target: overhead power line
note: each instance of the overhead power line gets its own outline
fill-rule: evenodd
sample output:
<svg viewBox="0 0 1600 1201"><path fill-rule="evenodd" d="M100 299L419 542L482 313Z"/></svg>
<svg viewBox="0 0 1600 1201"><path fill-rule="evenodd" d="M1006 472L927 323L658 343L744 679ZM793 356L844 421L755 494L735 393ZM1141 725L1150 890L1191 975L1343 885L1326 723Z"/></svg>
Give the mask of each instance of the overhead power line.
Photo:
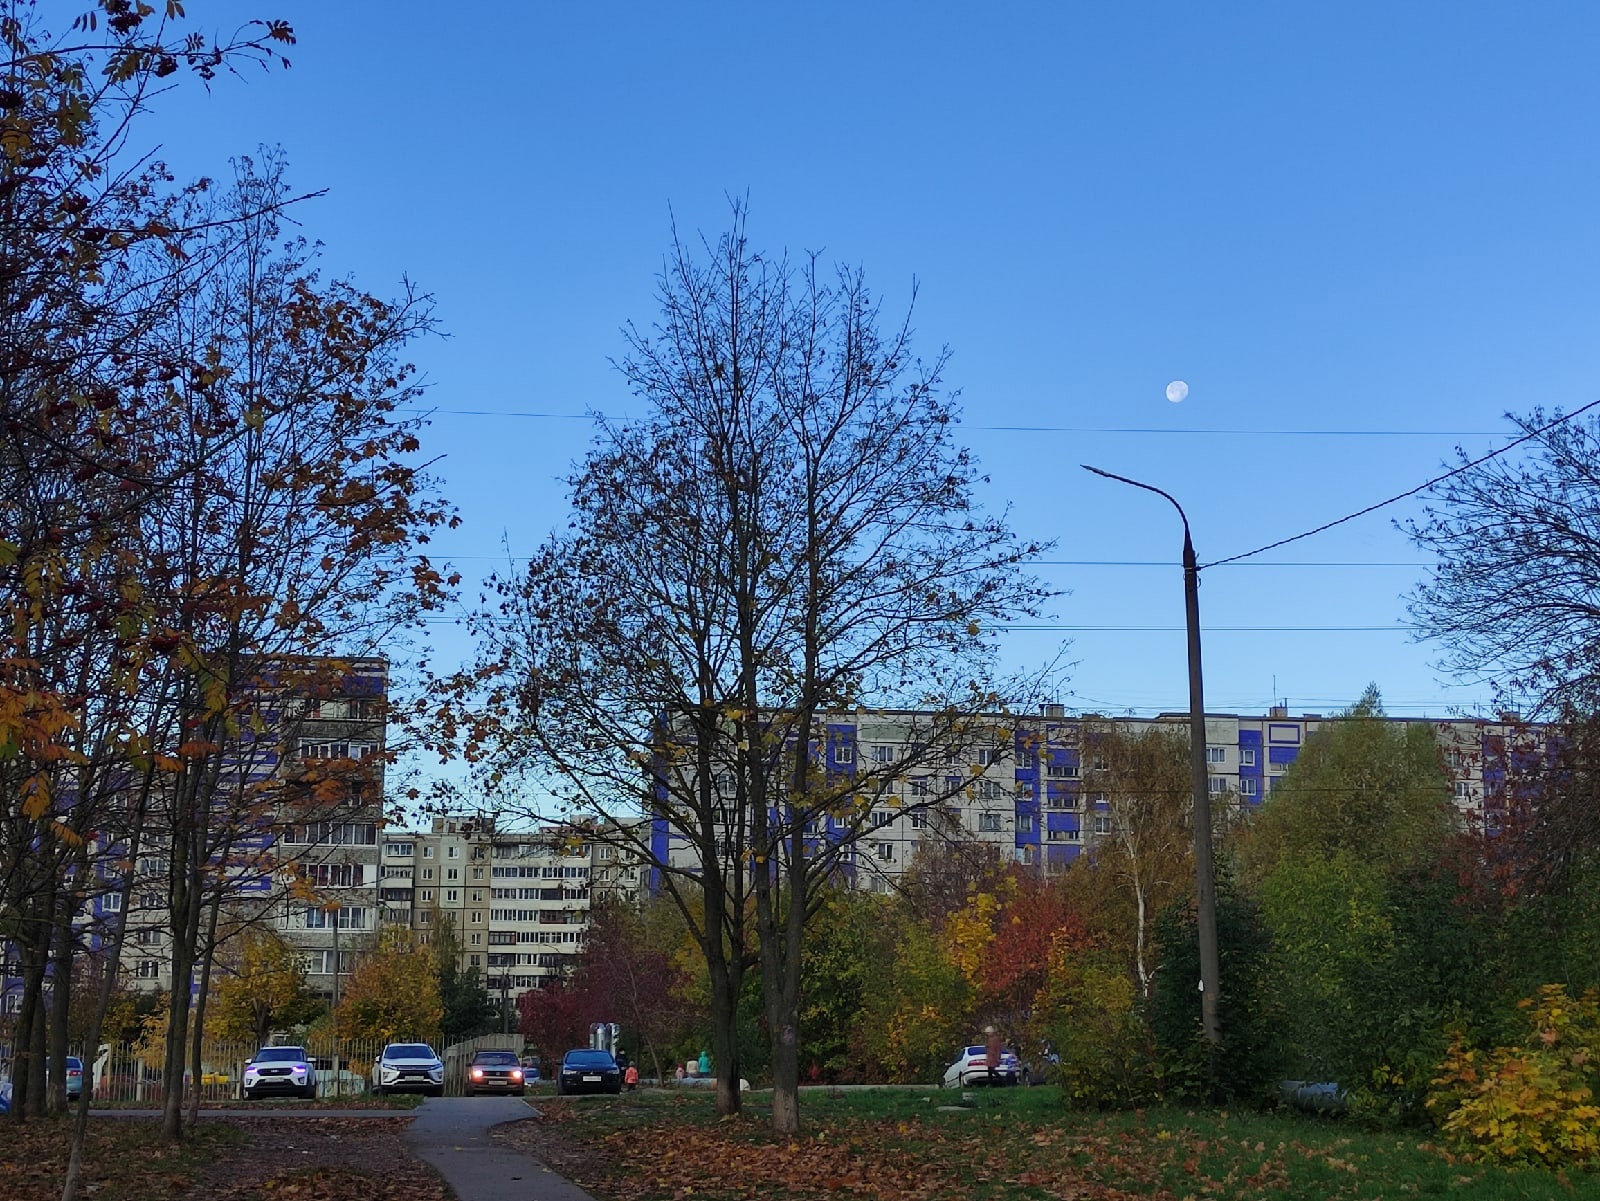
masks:
<svg viewBox="0 0 1600 1201"><path fill-rule="evenodd" d="M964 423L964 428L981 432L996 432L1192 436L1383 437L1491 437L1503 434L1505 430L1379 429L1292 429L1257 427L1220 428L1110 427L1055 425L997 425ZM486 410L412 407L398 410L425 416L439 415L499 418L593 421L600 414L513 410Z"/></svg>
<svg viewBox="0 0 1600 1201"><path fill-rule="evenodd" d="M1406 491L1306 531L1275 541L1253 550L1201 565L1201 569L1233 563L1315 535L1425 491L1434 486L1494 459L1522 444L1536 438L1600 405L1600 399L1596 399L1567 414L1561 415L1541 426L1526 432L1520 437L1495 450L1461 465Z"/></svg>

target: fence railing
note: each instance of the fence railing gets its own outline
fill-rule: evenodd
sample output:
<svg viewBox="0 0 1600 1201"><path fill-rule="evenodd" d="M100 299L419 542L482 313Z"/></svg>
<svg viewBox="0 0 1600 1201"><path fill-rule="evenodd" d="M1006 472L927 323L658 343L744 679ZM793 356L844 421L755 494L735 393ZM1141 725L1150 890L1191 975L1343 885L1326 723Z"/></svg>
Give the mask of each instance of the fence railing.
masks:
<svg viewBox="0 0 1600 1201"><path fill-rule="evenodd" d="M136 1043L114 1046L102 1045L97 1056L84 1056L86 1082L92 1082L94 1102L101 1104L138 1103L158 1106L163 1098L160 1048L140 1048ZM303 1046L316 1069L318 1098L359 1097L369 1093L371 1070L385 1043L374 1040L338 1039L324 1036L298 1040L275 1038L274 1043ZM239 1099L244 1067L261 1044L206 1039L202 1045L199 1091L201 1102L216 1102ZM478 1050L521 1050L521 1036L490 1035L443 1046L437 1038L409 1040L427 1042L437 1051L445 1065L445 1091L448 1096L463 1093L467 1065ZM185 1089L197 1087L192 1075L186 1072Z"/></svg>

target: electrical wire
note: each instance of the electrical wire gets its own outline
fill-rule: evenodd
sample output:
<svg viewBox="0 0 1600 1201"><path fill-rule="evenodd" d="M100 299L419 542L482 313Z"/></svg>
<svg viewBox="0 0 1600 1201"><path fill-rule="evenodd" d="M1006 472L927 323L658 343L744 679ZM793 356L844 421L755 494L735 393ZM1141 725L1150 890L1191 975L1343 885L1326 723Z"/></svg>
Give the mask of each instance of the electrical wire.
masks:
<svg viewBox="0 0 1600 1201"><path fill-rule="evenodd" d="M1099 427L1047 425L980 425L964 423L963 428L980 432L1002 432L1185 436L1190 435L1215 436L1406 437L1494 437L1506 431L1501 430L1464 430L1318 429L1230 428ZM414 407L396 410L428 416L438 415L560 420L593 420L600 414L507 410L480 410Z"/></svg>
<svg viewBox="0 0 1600 1201"><path fill-rule="evenodd" d="M1519 445L1536 438L1600 405L1600 399L1596 399L1567 414L1562 415L1495 450L1461 465L1450 471L1435 477L1407 491L1301 533L1275 541L1253 550L1200 565L1200 569L1234 563L1320 533L1408 498L1498 457Z"/></svg>

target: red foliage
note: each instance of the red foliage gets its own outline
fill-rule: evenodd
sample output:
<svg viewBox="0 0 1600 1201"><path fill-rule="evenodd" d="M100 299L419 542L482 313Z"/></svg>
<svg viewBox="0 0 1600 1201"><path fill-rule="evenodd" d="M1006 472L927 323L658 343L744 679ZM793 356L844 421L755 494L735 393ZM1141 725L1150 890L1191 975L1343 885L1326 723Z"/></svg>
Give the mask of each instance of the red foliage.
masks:
<svg viewBox="0 0 1600 1201"><path fill-rule="evenodd" d="M981 985L982 1007L994 1013L1020 1017L1030 1012L1035 998L1047 981L1053 949L1063 942L1070 946L1089 946L1092 934L1082 917L1072 910L1068 896L1057 882L1021 875L1018 890L998 915L994 938L985 954Z"/></svg>

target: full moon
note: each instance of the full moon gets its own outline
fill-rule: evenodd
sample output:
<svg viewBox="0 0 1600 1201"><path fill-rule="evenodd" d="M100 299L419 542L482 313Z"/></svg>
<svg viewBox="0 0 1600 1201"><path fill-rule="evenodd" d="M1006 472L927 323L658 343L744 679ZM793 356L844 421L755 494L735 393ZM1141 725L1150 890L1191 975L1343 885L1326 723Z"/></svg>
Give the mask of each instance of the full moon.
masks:
<svg viewBox="0 0 1600 1201"><path fill-rule="evenodd" d="M1183 401L1189 393L1189 386L1183 380L1175 380L1166 385L1165 394L1168 401L1175 404Z"/></svg>

